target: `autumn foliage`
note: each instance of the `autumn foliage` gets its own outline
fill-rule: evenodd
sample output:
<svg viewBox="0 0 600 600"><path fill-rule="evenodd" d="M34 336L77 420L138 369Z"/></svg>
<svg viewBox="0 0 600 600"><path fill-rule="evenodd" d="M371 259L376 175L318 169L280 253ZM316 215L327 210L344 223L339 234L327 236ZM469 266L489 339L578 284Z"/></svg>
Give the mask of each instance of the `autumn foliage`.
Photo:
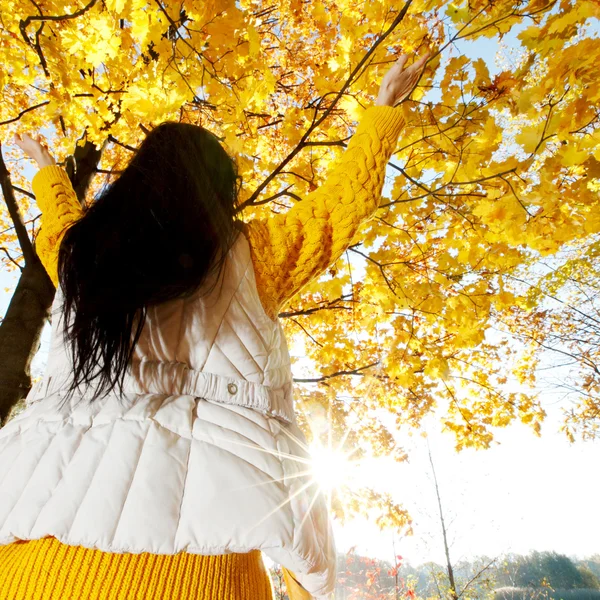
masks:
<svg viewBox="0 0 600 600"><path fill-rule="evenodd" d="M353 132L365 108L373 103L381 78L397 54L435 50L422 79L402 108L407 123L387 171L389 176L376 217L362 228L354 243L328 273L292 300L281 315L294 354L310 359L294 362L298 405L308 435L330 435L363 455L405 457L393 438L395 428L418 429L422 419L436 411L442 427L454 433L457 447L489 447L496 429L519 419L539 433L545 414L543 399L536 391L540 364L548 355L566 357L566 380L575 401L564 421L567 435L595 435L600 410L596 303L598 284L600 157L600 42L592 30L600 14L599 0L407 0L238 1L90 0L3 0L0 27L0 115L4 155L9 164L20 208L34 238L39 221L24 173L22 155L6 143L15 131L45 131L60 162L85 140L104 148L87 200L121 170L148 130L167 118L200 124L214 131L237 160L244 183L241 196L244 219L285 210L318 186ZM383 527L405 525L409 519L391 500L364 494L332 506L340 516L382 508L373 518ZM9 213L0 205L1 268L14 271L22 260ZM488 39L507 41L513 48L497 71L490 74L493 60L471 59L463 50Z"/></svg>

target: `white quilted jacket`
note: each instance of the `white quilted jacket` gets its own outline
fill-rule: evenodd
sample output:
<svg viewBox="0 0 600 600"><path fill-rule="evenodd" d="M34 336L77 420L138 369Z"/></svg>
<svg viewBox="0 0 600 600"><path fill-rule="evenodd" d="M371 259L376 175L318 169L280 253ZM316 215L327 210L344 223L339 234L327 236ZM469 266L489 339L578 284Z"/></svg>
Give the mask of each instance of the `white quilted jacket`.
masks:
<svg viewBox="0 0 600 600"><path fill-rule="evenodd" d="M309 455L294 416L290 357L281 324L268 318L260 304L247 238L240 234L225 263L223 279L209 296L172 300L149 310L122 399L115 392L89 405L89 389L82 390L68 403L62 402L71 364L64 346L59 311L62 298L59 287L53 304L52 339L46 374L27 396L28 408L0 430L0 546L18 540L54 536L64 543L113 552L173 554L181 551L203 554L243 553L257 548L289 570L316 599L329 598L335 583L335 547L324 498L307 473Z"/></svg>

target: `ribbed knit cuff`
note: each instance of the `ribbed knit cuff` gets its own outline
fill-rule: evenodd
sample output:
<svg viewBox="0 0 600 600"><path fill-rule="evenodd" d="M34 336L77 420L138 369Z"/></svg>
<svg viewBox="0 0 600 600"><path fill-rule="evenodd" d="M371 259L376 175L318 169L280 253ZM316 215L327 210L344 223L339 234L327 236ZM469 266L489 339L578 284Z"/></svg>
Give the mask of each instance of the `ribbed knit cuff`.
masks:
<svg viewBox="0 0 600 600"><path fill-rule="evenodd" d="M395 145L399 135L405 124L403 112L400 107L380 106L376 105L368 108L364 113L357 129L357 133L364 129L374 129L380 139L388 139Z"/></svg>

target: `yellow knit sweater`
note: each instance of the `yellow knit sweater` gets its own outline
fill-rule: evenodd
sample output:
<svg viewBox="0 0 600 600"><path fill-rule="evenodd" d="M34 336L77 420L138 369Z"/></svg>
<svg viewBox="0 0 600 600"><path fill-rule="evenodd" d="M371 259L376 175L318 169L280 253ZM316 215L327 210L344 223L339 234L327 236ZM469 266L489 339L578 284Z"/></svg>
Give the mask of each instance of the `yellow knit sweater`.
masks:
<svg viewBox="0 0 600 600"><path fill-rule="evenodd" d="M338 259L352 242L358 227L372 216L378 206L388 160L394 150L404 121L400 109L376 106L366 111L345 152L333 165L325 183L286 212L246 223L244 229L249 241L260 300L267 314L275 319L284 303ZM273 596L270 580L258 550L243 554L208 556L181 553L176 555L116 554L64 544L52 537L0 546L0 600L57 599L139 599L268 600ZM65 171L57 166L46 166L35 175L32 185L42 215L41 228L36 240L36 251L54 283L58 285L57 267L58 249L64 233L84 213ZM291 600L311 599L288 571L283 571Z"/></svg>

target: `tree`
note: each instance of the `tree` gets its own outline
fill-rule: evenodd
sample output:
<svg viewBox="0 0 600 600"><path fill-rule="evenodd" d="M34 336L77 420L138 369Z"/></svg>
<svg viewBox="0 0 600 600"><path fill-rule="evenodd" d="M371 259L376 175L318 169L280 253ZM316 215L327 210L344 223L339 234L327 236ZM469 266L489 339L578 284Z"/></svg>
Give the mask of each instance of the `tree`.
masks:
<svg viewBox="0 0 600 600"><path fill-rule="evenodd" d="M598 580L589 569L575 564L569 557L553 552L544 552L532 551L528 556L509 556L504 567L504 573L500 575L500 584L526 588L538 588L547 587L564 590L575 589L598 589Z"/></svg>
<svg viewBox="0 0 600 600"><path fill-rule="evenodd" d="M595 554L582 561L581 560L581 564L591 571L600 580L600 554Z"/></svg>
<svg viewBox="0 0 600 600"><path fill-rule="evenodd" d="M438 404L446 410L441 426L455 435L457 448L490 446L495 430L519 418L539 433L545 410L537 395L509 389L509 374L528 382L535 376L539 347L518 360L522 315L536 315L542 331L552 317L541 312L541 302L515 283L518 276L531 284L537 263L567 248L588 244L600 229L597 188L598 128L597 92L599 41L586 35L584 26L600 13L595 0L408 0L401 2L343 0L314 2L245 0L201 3L183 0L177 6L157 0L64 1L0 0L6 5L0 25L0 57L7 68L1 72L0 124L6 138L16 129L52 128L52 145L59 159L77 152L77 138L102 155L89 162L89 192L80 199L88 203L103 184L115 178L147 131L166 118L201 124L217 133L238 163L245 183L240 198L245 220L286 209L321 183L330 163L342 151L365 107L373 102L382 76L399 51L437 50L421 82L401 108L407 123L389 168L389 181L375 218L364 225L356 241L324 277L305 288L280 314L288 337L304 344L314 372L304 375L295 367L303 415L321 405L330 415L331 437L360 448L363 454L405 456L374 408L393 413L397 424L416 426ZM22 314L6 313L0 333L0 419L29 388L29 367L52 294L41 273L33 286L24 271L36 262L30 241L36 239L37 215L19 160L3 178L6 209L0 209L3 270L23 269L23 286L15 291L14 304ZM461 43L487 37L503 38L518 27L522 54L515 63L492 76L486 63L455 52ZM379 506L381 527L407 528L407 515L388 498L371 496L369 503ZM365 503L355 496L336 503L338 514L350 515L365 511ZM583 423L595 422L595 411L577 411ZM28 339L15 339L22 322L28 324ZM308 437L319 435L301 418ZM6 159L16 159L15 149L4 148Z"/></svg>
<svg viewBox="0 0 600 600"><path fill-rule="evenodd" d="M446 559L446 571L449 585L448 587L450 600L457 600L459 595L457 590L453 566L450 557L450 551L448 539L448 533L444 516L440 492L430 447L428 442L428 454L432 472L434 485L439 513L444 551Z"/></svg>
<svg viewBox="0 0 600 600"><path fill-rule="evenodd" d="M0 401L0 425L8 417L11 408L26 395L31 386L30 367L35 351L39 346L43 324L50 316L50 309L55 291L53 284L38 258L19 210L14 191L22 191L26 197L31 195L12 185L9 172L3 159L0 146L0 183L6 204L21 251L21 265L6 248L2 248L7 258L21 273L13 296L0 326ZM100 154L92 143L86 142L81 146L76 148L74 155L68 158L67 163L68 172L79 199L83 201Z"/></svg>
<svg viewBox="0 0 600 600"><path fill-rule="evenodd" d="M590 235L588 239L572 245L543 260L538 261L538 273L527 281L515 274L514 279L525 286L528 303L535 308L527 311L516 309L505 318L505 325L524 342L529 351L524 353L525 373L529 373L533 383L535 374L525 365L533 356L540 357L545 365L552 365L556 375L552 378L545 376L545 393L561 393L565 401L563 430L570 441L574 441L577 433L584 439L596 439L600 431L600 323L598 319L600 274L597 259L600 248L600 240L597 235ZM595 159L592 155L588 160L591 165Z"/></svg>
<svg viewBox="0 0 600 600"><path fill-rule="evenodd" d="M430 572L435 584L436 596L441 599L446 597L452 600L471 597L475 593L474 597L478 597L484 589L490 591L493 580L490 576L490 571L498 560L497 558L478 561L473 565L473 569L467 568L465 571L465 564L464 560L458 569L451 559L450 554L450 547L448 526L444 512L440 487L438 481L434 462L429 444L427 443L429 462L430 462L437 505L442 541L446 563L442 571L434 562L430 566ZM462 571L461 577L457 575Z"/></svg>
<svg viewBox="0 0 600 600"><path fill-rule="evenodd" d="M556 558L564 565L570 562L581 571L581 566L593 561L593 557L573 564L568 558L554 553L534 553L527 556L511 554L492 560L484 556L458 562L453 565L457 580L468 582L473 578L473 574L480 573L468 586L462 586L458 597L468 599L511 598L515 599L548 598L570 598L574 600L595 600L598 596L595 585L582 587L577 585L579 581L572 568L567 567L571 575L565 578L559 574L566 572L564 568L556 568ZM404 561L400 555L395 558L397 569L388 561L358 555L352 547L346 555L338 554L338 579L336 587L336 597L340 600L373 600L377 599L398 600L439 598L448 595L447 575L445 566L429 561L414 567ZM552 584L560 585L565 587L556 587ZM541 568L540 561L545 564Z"/></svg>
<svg viewBox="0 0 600 600"><path fill-rule="evenodd" d="M355 554L355 548L351 548L346 555L338 554L338 577L336 589L336 598L343 600L406 600L415 598L416 571L409 566L403 564L403 558L399 555L395 555L393 563Z"/></svg>
<svg viewBox="0 0 600 600"><path fill-rule="evenodd" d="M577 565L577 569L581 576L581 587L584 589L589 589L600 590L600 580L593 572L590 568L584 565Z"/></svg>

